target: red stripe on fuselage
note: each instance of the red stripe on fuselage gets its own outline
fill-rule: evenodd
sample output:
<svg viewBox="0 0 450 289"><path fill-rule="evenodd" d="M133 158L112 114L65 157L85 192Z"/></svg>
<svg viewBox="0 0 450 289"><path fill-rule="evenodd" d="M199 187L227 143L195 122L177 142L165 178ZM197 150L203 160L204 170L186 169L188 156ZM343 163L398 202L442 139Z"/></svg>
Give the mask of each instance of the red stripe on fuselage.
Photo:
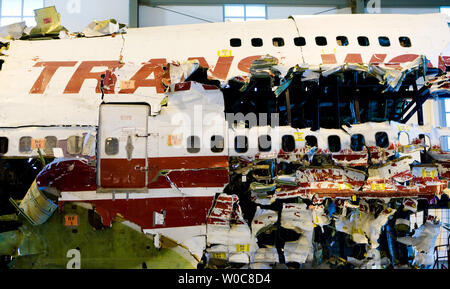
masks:
<svg viewBox="0 0 450 289"><path fill-rule="evenodd" d="M85 200L85 202L92 203L102 218L102 223L106 226L110 226L115 216L118 214L129 221L138 225L143 229L153 229L173 227L193 226L206 224L206 219L208 212L212 205L214 196L207 196L205 197L175 197L143 199L127 199L105 200ZM155 213L164 215L164 224L158 224L154 218ZM60 206L65 202L60 202Z"/></svg>
<svg viewBox="0 0 450 289"><path fill-rule="evenodd" d="M221 187L228 183L228 156L197 156L187 157L171 157L149 158L148 163L148 188L171 188L169 180L178 187ZM142 179L144 172L134 169L137 166L144 166L144 159L136 159L129 161L126 159L102 159L100 164L101 174L101 186L105 188L140 188L145 186ZM168 178L158 174L165 170L174 170L167 174Z"/></svg>

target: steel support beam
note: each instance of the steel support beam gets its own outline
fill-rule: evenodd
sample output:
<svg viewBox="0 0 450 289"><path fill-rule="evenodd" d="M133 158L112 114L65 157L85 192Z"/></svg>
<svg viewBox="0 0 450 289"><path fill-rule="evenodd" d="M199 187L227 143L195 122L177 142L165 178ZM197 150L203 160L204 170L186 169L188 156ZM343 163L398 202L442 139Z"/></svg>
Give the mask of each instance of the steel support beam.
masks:
<svg viewBox="0 0 450 289"><path fill-rule="evenodd" d="M129 23L128 27L133 28L135 28L139 26L139 9L140 1L138 0L129 0Z"/></svg>

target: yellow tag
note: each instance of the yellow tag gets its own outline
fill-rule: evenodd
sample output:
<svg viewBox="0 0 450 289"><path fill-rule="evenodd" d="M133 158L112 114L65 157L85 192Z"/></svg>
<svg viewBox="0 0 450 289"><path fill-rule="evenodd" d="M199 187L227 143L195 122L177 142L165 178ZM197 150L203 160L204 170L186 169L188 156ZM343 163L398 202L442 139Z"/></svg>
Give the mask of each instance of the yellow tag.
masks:
<svg viewBox="0 0 450 289"><path fill-rule="evenodd" d="M122 80L120 83L120 88L123 89L134 89L135 87L135 80Z"/></svg>
<svg viewBox="0 0 450 289"><path fill-rule="evenodd" d="M385 184L383 183L372 183L372 190L375 191L381 191L385 190Z"/></svg>
<svg viewBox="0 0 450 289"><path fill-rule="evenodd" d="M37 149L37 148L41 149L45 149L46 141L45 139L34 139L33 137L31 144L32 149Z"/></svg>
<svg viewBox="0 0 450 289"><path fill-rule="evenodd" d="M304 134L303 132L294 132L295 141L305 141Z"/></svg>
<svg viewBox="0 0 450 289"><path fill-rule="evenodd" d="M398 125L398 130L400 131L404 131L406 132L410 130L409 126L405 125Z"/></svg>
<svg viewBox="0 0 450 289"><path fill-rule="evenodd" d="M213 252L212 254L212 258L217 259L226 259L226 253L220 252L222 253Z"/></svg>
<svg viewBox="0 0 450 289"><path fill-rule="evenodd" d="M358 200L356 199L356 195L353 195L352 197L352 201L356 202L354 201Z"/></svg>
<svg viewBox="0 0 450 289"><path fill-rule="evenodd" d="M339 184L339 190L349 190L347 189L351 190L352 189L352 185L347 183L343 183L345 184Z"/></svg>
<svg viewBox="0 0 450 289"><path fill-rule="evenodd" d="M232 55L231 50L227 49L221 49L223 50L218 50L218 56L221 57L231 57Z"/></svg>
<svg viewBox="0 0 450 289"><path fill-rule="evenodd" d="M315 217L315 223L319 223L319 220L317 214Z"/></svg>
<svg viewBox="0 0 450 289"><path fill-rule="evenodd" d="M434 178L435 174L435 170L432 169L431 171L429 170L424 169L426 168L422 168L422 178L428 178L426 177Z"/></svg>
<svg viewBox="0 0 450 289"><path fill-rule="evenodd" d="M236 251L239 252L249 252L250 244L236 244Z"/></svg>

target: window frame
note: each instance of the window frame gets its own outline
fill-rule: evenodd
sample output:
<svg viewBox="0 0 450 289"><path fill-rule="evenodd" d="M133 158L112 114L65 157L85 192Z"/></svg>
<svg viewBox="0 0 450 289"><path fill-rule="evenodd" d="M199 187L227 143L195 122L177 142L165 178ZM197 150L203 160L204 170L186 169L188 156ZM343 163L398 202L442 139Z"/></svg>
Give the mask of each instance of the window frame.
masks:
<svg viewBox="0 0 450 289"><path fill-rule="evenodd" d="M270 152L272 149L272 142L271 135L269 134L263 134L258 136L258 151L261 152ZM270 144L269 145L267 148L263 148L261 145L261 139L262 137L266 137L266 141Z"/></svg>
<svg viewBox="0 0 450 289"><path fill-rule="evenodd" d="M272 45L275 47L281 47L285 46L285 42L283 37L273 37L272 40ZM280 45L275 45L276 41L278 44L282 44ZM281 43L280 41L281 39Z"/></svg>
<svg viewBox="0 0 450 289"><path fill-rule="evenodd" d="M326 37L327 36L317 36L313 39L315 39L316 46L320 46L321 47L326 46L328 45L328 41ZM321 45L317 42L322 39L326 40L325 41L325 44Z"/></svg>
<svg viewBox="0 0 450 289"><path fill-rule="evenodd" d="M378 131L376 132L375 132L374 136L375 140L375 144L376 146L384 149L389 148L390 143L389 134L385 131ZM387 139L387 146L384 147L378 144L377 138L377 134L380 134L378 133L382 133L386 135Z"/></svg>
<svg viewBox="0 0 450 289"><path fill-rule="evenodd" d="M281 141L281 148L283 152L290 153L295 151L296 147L295 137L293 135L289 134L286 134L282 136ZM287 138L292 139L289 141L292 141L293 145L293 149L291 150L285 150L285 143L284 139Z"/></svg>
<svg viewBox="0 0 450 289"><path fill-rule="evenodd" d="M350 43L347 36L342 35L338 35L337 37L336 35L336 43L337 45L342 47L349 46ZM340 44L339 45L338 41L342 40L338 38L342 38L346 40L346 45Z"/></svg>
<svg viewBox="0 0 450 289"><path fill-rule="evenodd" d="M109 156L113 156L119 154L120 150L119 144L121 143L117 137L108 137L106 138L105 139L104 150L105 154ZM117 142L117 151L113 152L114 153L109 153L108 149L107 151L108 144L107 146L108 140L116 140Z"/></svg>
<svg viewBox="0 0 450 289"><path fill-rule="evenodd" d="M370 46L370 41L368 37L366 36L358 36L357 39L358 45L362 47L366 47ZM363 45L361 44L362 40L367 41L367 45Z"/></svg>
<svg viewBox="0 0 450 289"><path fill-rule="evenodd" d="M32 146L32 139L34 139L30 136L22 136L21 138L20 136L19 143L19 152L22 153L31 153L33 151ZM30 150L26 150L26 151L21 149L22 139L26 139L25 138L29 139L29 146Z"/></svg>
<svg viewBox="0 0 450 289"><path fill-rule="evenodd" d="M294 44L294 46L301 47L306 46L306 38L302 36L297 36L299 37L295 37L293 38ZM302 43L304 44L300 45L297 45L297 43L296 39L300 40L298 41L302 40L303 41Z"/></svg>
<svg viewBox="0 0 450 289"><path fill-rule="evenodd" d="M199 153L201 150L201 140L199 136L195 135L189 135L186 139L186 149L188 153ZM196 139L198 139L198 147L194 146L196 145ZM194 141L192 143L192 139L193 137Z"/></svg>
<svg viewBox="0 0 450 289"><path fill-rule="evenodd" d="M225 147L225 138L221 135L212 135L210 139L210 148L211 152L216 153L220 153L224 151ZM222 143L222 147L220 148L216 146L213 146L213 144L217 144L218 140L214 140L213 142L213 137L217 138L217 137L221 138ZM217 149L218 148L220 149Z"/></svg>
<svg viewBox="0 0 450 289"><path fill-rule="evenodd" d="M259 19L263 20L263 19L267 20L268 11L267 8L268 5L264 4L226 4L222 5L223 18L223 22L226 22L227 19L239 19L243 18L244 20L242 21L249 21L246 19ZM225 15L225 6L243 6L244 8L244 14L241 18L241 16L229 16ZM264 6L265 14L264 19L263 17L255 16L247 16L247 7L249 6Z"/></svg>
<svg viewBox="0 0 450 289"><path fill-rule="evenodd" d="M66 149L68 154L73 155L81 154L82 153L83 145L83 137L78 135L72 135L68 137L66 143ZM79 146L79 151L73 152L71 152L72 150L69 151L69 139L71 139L72 138L79 139L81 144L80 148Z"/></svg>
<svg viewBox="0 0 450 289"><path fill-rule="evenodd" d="M382 47L389 47L391 46L391 42L389 37L387 36L378 36L378 44ZM388 45L382 45L381 43L381 39L385 39L383 38L387 39L388 43Z"/></svg>
<svg viewBox="0 0 450 289"><path fill-rule="evenodd" d="M26 19L30 19L34 21L34 25L36 25L35 20L35 16L33 15L27 16L29 15L24 15L24 5L25 0L18 0L21 1L16 4L20 5L20 15L3 15L2 7L3 3L3 0L0 0L0 26L10 25L1 23L3 22L2 19L6 18L20 18L20 21L25 21L26 23ZM35 8L38 9L45 8L45 0L42 0L42 6L39 8Z"/></svg>
<svg viewBox="0 0 450 289"><path fill-rule="evenodd" d="M328 149L329 149L331 153L339 153L342 149L342 143L339 135L329 135L327 138L327 143ZM339 141L339 148L340 149L332 151L330 143L330 138L333 138L331 137L336 137Z"/></svg>
<svg viewBox="0 0 450 289"><path fill-rule="evenodd" d="M5 139L6 141L6 150L3 152L0 150L0 155L8 153L9 147L9 141L8 137L4 136L0 136L0 143ZM0 144L0 149L2 146Z"/></svg>
<svg viewBox="0 0 450 289"><path fill-rule="evenodd" d="M412 47L412 43L410 37L406 36L400 36L398 37L399 43L399 45L404 48L408 48ZM409 45L405 45L407 46L402 45L402 41L400 40L403 38L407 40Z"/></svg>
<svg viewBox="0 0 450 289"><path fill-rule="evenodd" d="M247 136L243 134L239 135L235 135L234 140L234 152L242 154L248 152L249 146L249 141ZM245 148L238 148L238 137L243 137L245 141Z"/></svg>
<svg viewBox="0 0 450 289"><path fill-rule="evenodd" d="M264 42L262 38L256 37L252 38L251 39L251 46L254 47L262 47L264 46ZM253 43L260 40L261 41L260 45L255 45L257 44Z"/></svg>

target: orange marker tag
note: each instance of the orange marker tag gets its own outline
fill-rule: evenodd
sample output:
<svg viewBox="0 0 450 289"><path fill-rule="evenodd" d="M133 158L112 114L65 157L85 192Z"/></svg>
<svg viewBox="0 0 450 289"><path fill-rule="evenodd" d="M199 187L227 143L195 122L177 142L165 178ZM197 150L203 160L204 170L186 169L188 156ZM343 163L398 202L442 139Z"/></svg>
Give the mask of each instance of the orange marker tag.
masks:
<svg viewBox="0 0 450 289"><path fill-rule="evenodd" d="M31 144L32 149L37 149L37 148L41 149L45 149L46 141L45 139L34 139L33 137Z"/></svg>
<svg viewBox="0 0 450 289"><path fill-rule="evenodd" d="M78 215L65 215L64 220L64 225L68 227L77 227L79 223L78 220Z"/></svg>

